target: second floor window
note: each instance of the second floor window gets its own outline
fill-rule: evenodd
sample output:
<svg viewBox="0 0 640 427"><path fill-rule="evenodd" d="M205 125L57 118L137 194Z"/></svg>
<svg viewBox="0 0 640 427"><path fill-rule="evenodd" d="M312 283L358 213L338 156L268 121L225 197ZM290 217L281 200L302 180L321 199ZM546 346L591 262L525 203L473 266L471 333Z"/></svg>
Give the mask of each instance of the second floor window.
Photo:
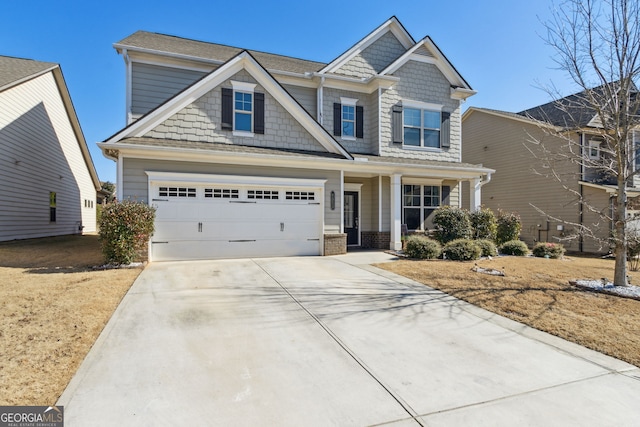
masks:
<svg viewBox="0 0 640 427"><path fill-rule="evenodd" d="M355 105L342 105L342 136L351 137L355 137Z"/></svg>
<svg viewBox="0 0 640 427"><path fill-rule="evenodd" d="M236 91L234 94L234 130L241 131L252 132L253 100L253 94L251 93Z"/></svg>
<svg viewBox="0 0 640 427"><path fill-rule="evenodd" d="M440 132L441 116L439 111L435 111L411 108L404 108L404 145L409 146L435 148L440 148Z"/></svg>

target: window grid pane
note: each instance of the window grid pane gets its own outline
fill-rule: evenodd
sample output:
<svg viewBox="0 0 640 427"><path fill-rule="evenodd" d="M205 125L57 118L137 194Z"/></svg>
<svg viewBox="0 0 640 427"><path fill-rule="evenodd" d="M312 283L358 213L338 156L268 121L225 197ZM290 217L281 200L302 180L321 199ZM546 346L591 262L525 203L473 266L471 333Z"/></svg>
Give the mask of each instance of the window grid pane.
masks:
<svg viewBox="0 0 640 427"><path fill-rule="evenodd" d="M342 108L342 136L350 136L352 137L356 134L354 133L355 127L355 106L343 105Z"/></svg>
<svg viewBox="0 0 640 427"><path fill-rule="evenodd" d="M252 132L252 122L253 102L252 104L253 94L249 93L236 91L234 95L234 130Z"/></svg>

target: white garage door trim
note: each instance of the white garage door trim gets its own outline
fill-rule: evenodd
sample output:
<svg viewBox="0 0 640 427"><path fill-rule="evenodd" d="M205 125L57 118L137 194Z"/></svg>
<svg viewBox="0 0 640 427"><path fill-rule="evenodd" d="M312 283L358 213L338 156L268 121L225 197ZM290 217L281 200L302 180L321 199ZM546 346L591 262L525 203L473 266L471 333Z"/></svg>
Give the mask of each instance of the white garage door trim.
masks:
<svg viewBox="0 0 640 427"><path fill-rule="evenodd" d="M169 216L158 220L156 233L152 239L149 249L149 260L194 259L207 259L211 258L297 255L322 255L324 222L324 179L315 179L183 173L147 171L149 203L161 208L166 205L169 211L164 210ZM213 188L233 188L241 190L232 197L210 194ZM170 187L181 187L192 191L188 194L169 194ZM198 225L198 233L188 235L194 220ZM282 192L280 197L268 197L270 191ZM244 209L235 208L230 204L244 203ZM218 204L215 210L205 209L205 205ZM246 217L248 222L233 221L233 218ZM196 211L195 216L204 215L203 222L191 216ZM185 234L173 232L186 226ZM274 219L278 228L272 231ZM270 224L268 229L263 230L263 224ZM234 242L247 242L241 245ZM227 215L221 213L223 208Z"/></svg>

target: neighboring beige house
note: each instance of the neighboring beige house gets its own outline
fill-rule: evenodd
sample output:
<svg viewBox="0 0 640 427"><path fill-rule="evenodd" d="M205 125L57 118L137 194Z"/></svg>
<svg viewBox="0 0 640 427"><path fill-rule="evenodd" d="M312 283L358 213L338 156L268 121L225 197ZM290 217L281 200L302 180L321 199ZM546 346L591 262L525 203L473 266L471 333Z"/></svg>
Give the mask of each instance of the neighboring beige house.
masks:
<svg viewBox="0 0 640 427"><path fill-rule="evenodd" d="M0 56L0 241L92 232L96 232L96 191L101 187L59 65L31 60Z"/></svg>
<svg viewBox="0 0 640 427"><path fill-rule="evenodd" d="M127 126L99 145L105 155L117 161L117 198L138 200L157 206L156 230L150 245L151 260L335 254L345 252L348 246L401 249L402 224L411 230L423 230L431 226L431 215L437 206L461 204L461 183L470 182L467 198L480 205L480 185L493 171L485 167L461 162L460 103L475 93L429 37L415 41L394 16L328 64L153 33L138 31L114 45L125 61L127 73L126 96Z"/></svg>
<svg viewBox="0 0 640 427"><path fill-rule="evenodd" d="M615 180L577 162L566 161L554 155L567 146L566 141L553 135L553 131L566 130L588 156L600 156L599 141L593 130L595 113L585 110L562 111L552 102L517 113L470 107L462 116L463 142L462 161L472 160L497 171L490 182L483 187L483 205L495 211L499 209L518 213L522 220L521 239L531 246L536 242L561 242L570 251L593 253L609 253L607 241L611 234L612 226L611 222L603 218L600 213L610 216L617 190ZM596 238L585 236L572 238L582 226L588 228ZM573 101L578 94L556 101L567 105L577 105ZM639 196L640 188L632 187L628 193L630 199ZM542 145L551 151L548 155L541 152ZM533 144L536 140L543 144Z"/></svg>

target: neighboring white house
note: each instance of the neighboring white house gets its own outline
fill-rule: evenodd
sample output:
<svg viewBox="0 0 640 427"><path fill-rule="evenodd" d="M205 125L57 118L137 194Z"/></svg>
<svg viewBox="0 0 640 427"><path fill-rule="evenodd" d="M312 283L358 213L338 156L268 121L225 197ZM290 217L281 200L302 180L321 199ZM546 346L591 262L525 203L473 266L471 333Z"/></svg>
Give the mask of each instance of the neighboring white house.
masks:
<svg viewBox="0 0 640 427"><path fill-rule="evenodd" d="M96 191L101 187L59 65L31 60L0 56L0 241L92 232L96 232Z"/></svg>
<svg viewBox="0 0 640 427"><path fill-rule="evenodd" d="M151 260L166 260L301 255L327 255L345 252L348 246L400 249L402 224L418 232L432 227L431 215L439 205L461 205L461 182L470 182L470 207L480 206L480 185L494 170L461 162L460 105L475 92L428 36L416 42L394 16L328 64L154 33L139 31L114 45L127 64L127 126L99 145L106 157L117 161L117 198L141 200L157 207L156 230L150 245Z"/></svg>

